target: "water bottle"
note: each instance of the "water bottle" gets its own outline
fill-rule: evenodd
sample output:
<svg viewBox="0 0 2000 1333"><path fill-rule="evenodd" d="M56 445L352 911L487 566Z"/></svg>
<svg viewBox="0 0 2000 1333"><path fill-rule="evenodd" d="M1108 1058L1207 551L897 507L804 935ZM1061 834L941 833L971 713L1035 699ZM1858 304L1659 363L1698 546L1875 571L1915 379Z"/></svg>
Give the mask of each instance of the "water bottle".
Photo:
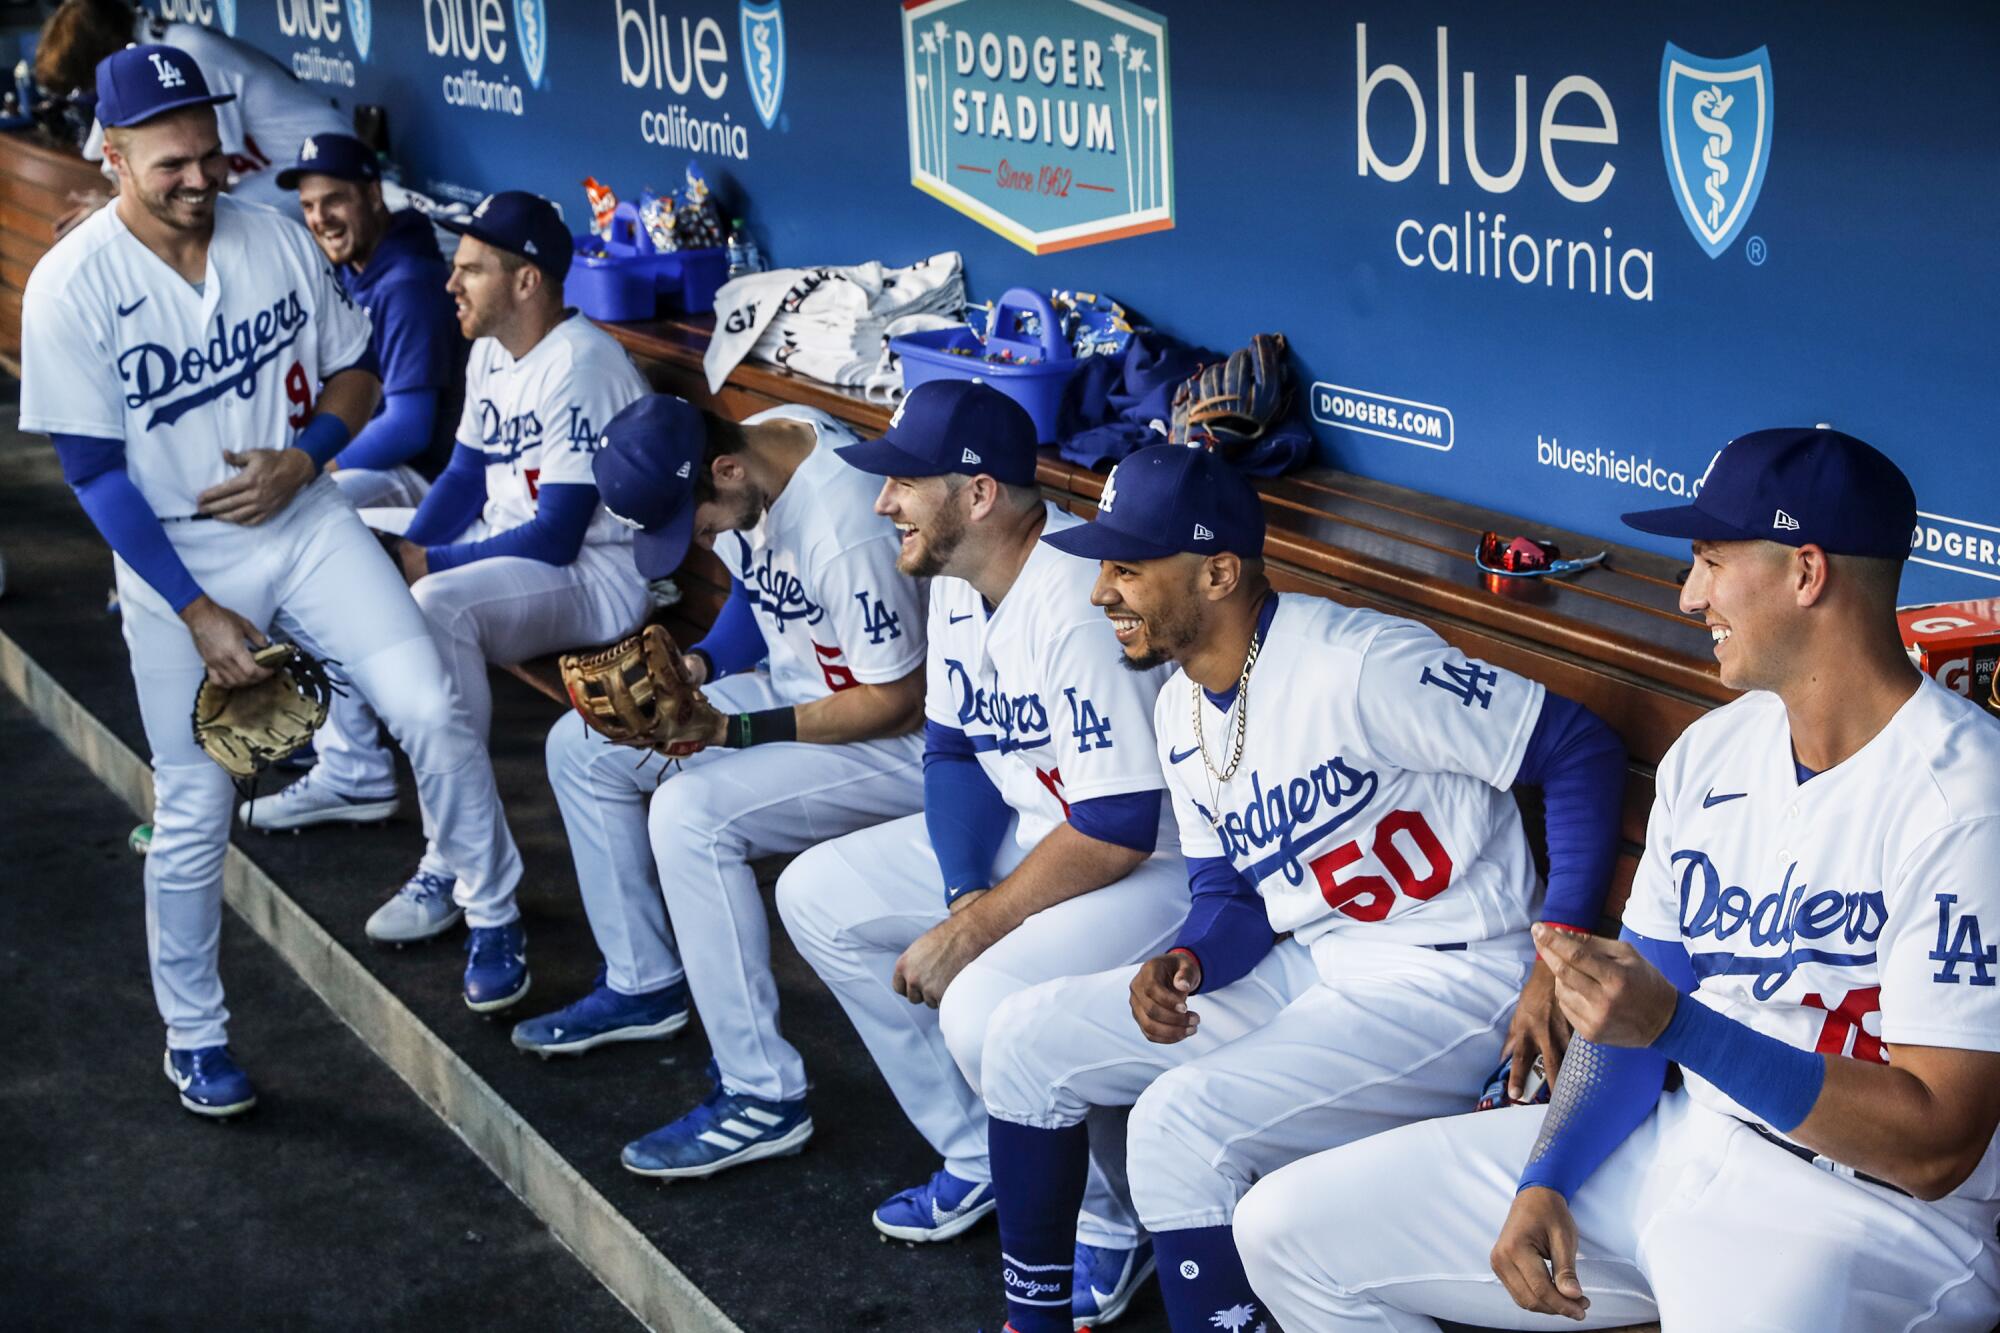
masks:
<svg viewBox="0 0 2000 1333"><path fill-rule="evenodd" d="M727 242L728 263L727 278L732 281L753 271L750 259L751 244L744 222L739 218L733 223Z"/></svg>

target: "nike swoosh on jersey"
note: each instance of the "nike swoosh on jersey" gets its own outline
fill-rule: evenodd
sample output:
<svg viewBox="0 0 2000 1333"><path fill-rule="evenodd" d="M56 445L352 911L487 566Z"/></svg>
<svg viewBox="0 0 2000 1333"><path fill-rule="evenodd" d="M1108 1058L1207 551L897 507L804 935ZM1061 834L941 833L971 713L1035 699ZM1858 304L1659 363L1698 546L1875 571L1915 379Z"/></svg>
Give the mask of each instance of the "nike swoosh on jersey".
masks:
<svg viewBox="0 0 2000 1333"><path fill-rule="evenodd" d="M1169 757L1170 763L1177 764L1196 753L1199 747L1190 747L1185 750L1170 750Z"/></svg>
<svg viewBox="0 0 2000 1333"><path fill-rule="evenodd" d="M144 304L149 296L143 295L128 306L119 306L117 310L118 316L122 318L131 314Z"/></svg>
<svg viewBox="0 0 2000 1333"><path fill-rule="evenodd" d="M1748 792L1734 793L1729 793L1717 796L1712 787L1704 797L1701 805L1705 809L1730 801L1747 797Z"/></svg>
<svg viewBox="0 0 2000 1333"><path fill-rule="evenodd" d="M949 624L956 624L973 618L972 612L960 615L949 615Z"/></svg>

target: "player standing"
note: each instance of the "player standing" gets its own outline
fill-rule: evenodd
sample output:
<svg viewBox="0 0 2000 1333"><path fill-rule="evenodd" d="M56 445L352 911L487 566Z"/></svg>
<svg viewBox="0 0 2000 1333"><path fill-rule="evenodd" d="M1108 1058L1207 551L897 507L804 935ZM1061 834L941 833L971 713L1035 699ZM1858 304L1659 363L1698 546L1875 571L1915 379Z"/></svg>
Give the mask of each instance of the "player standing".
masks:
<svg viewBox="0 0 2000 1333"><path fill-rule="evenodd" d="M979 1067L991 1012L1004 997L1041 980L1141 959L1170 939L1187 904L1148 720L1162 671L1131 673L1118 666L1111 632L1088 603L1088 570L1037 541L1078 521L1047 503L1035 487L1035 429L1025 410L991 387L963 380L920 385L903 401L884 439L841 450L842 459L886 479L875 507L902 531L901 570L932 579L928 627L924 812L821 844L796 859L779 879L777 905L794 942L845 1007L904 1111L945 1162L927 1183L898 1193L874 1212L875 1227L894 1239L935 1242L961 1233L993 1210ZM1086 1234L1106 1248L1133 1248L1137 1230L1101 1180L1090 1198Z"/></svg>
<svg viewBox="0 0 2000 1333"><path fill-rule="evenodd" d="M1255 1306L1230 1237L1230 1215L1247 1185L1283 1162L1393 1125L1465 1109L1505 1049L1518 1066L1560 1058L1562 1033L1550 1031L1551 985L1547 972L1530 973L1532 920L1584 931L1597 922L1613 859L1625 752L1601 721L1532 681L1464 657L1419 623L1271 589L1261 569L1265 527L1260 499L1244 477L1208 450L1159 445L1128 456L1107 479L1095 522L1046 536L1047 544L1100 563L1094 592L1134 669L1180 664L1158 696L1155 723L1195 904L1171 949L1141 965L1050 982L1012 997L996 1012L986 1049L985 1083L1011 1328L1018 1333L1059 1333L1122 1313L1131 1277L1116 1268L1085 1291L1093 1257L1074 1250L1069 1221L1084 1188L1090 1107L1133 1105L1126 1152L1137 1213L1152 1235L1171 1324L1178 1333L1211 1330ZM1510 786L1542 785L1547 799L1551 882L1545 903Z"/></svg>
<svg viewBox="0 0 2000 1333"><path fill-rule="evenodd" d="M611 421L593 465L608 510L636 526L633 554L643 575L663 578L679 567L691 540L714 549L731 573L731 593L712 631L686 655L725 729L683 762L646 761L566 714L548 734L548 765L606 974L581 1001L515 1028L514 1044L544 1054L580 1052L604 1042L667 1035L686 1023L690 992L713 1050L716 1090L695 1109L624 1148L627 1169L658 1178L702 1177L748 1161L797 1151L812 1134L804 1060L779 1032L766 912L749 862L915 812L922 806L923 598L919 583L896 569L896 531L872 511L874 480L841 462L834 450L858 441L852 430L813 408L781 406L732 424L667 395L640 399Z"/></svg>
<svg viewBox="0 0 2000 1333"><path fill-rule="evenodd" d="M450 695L438 649L394 567L321 468L370 417L379 384L366 362L369 330L300 226L219 194L225 168L211 94L194 60L171 46L138 46L108 57L97 71L98 107L121 194L50 250L31 275L24 302L22 429L52 434L68 482L117 555L117 585L155 780L154 837L145 868L148 941L156 1000L168 1027L167 1069L189 1110L220 1116L247 1109L256 1094L229 1054L217 960L231 781L194 743L190 706L205 672L226 687L262 678L248 651L275 625L320 645L361 689L383 702L383 718L409 753L443 852L481 935L510 921L520 862L501 815L490 765L480 739Z"/></svg>
<svg viewBox="0 0 2000 1333"><path fill-rule="evenodd" d="M1645 855L1617 941L1537 934L1578 1035L1547 1109L1519 1108L1411 1127L1296 1164L1258 1183L1237 1211L1237 1234L1252 1281L1288 1329L1435 1330L1434 1317L1510 1328L1605 1327L1657 1319L1670 1329L1812 1330L1839 1333L1918 1328L1986 1333L2000 1314L2000 1173L1992 1147L2000 1113L2000 970L1989 938L2000 922L2000 725L1910 666L1897 633L1893 605L1917 510L1908 479L1876 449L1832 430L1784 429L1747 434L1722 450L1692 505L1625 516L1640 530L1692 539L1695 560L1680 605L1709 624L1724 683L1750 692L1693 724L1661 762ZM1682 1066L1686 1085L1661 1091L1670 1060Z"/></svg>
<svg viewBox="0 0 2000 1333"><path fill-rule="evenodd" d="M328 133L309 136L300 147L298 161L277 175L279 186L295 191L305 222L350 297L370 314L371 349L383 382L383 403L376 415L326 467L355 507L415 507L429 490L430 478L448 461L463 404L467 348L447 285L450 275L428 218L412 208L391 212L383 201L380 165L374 152L351 135Z"/></svg>

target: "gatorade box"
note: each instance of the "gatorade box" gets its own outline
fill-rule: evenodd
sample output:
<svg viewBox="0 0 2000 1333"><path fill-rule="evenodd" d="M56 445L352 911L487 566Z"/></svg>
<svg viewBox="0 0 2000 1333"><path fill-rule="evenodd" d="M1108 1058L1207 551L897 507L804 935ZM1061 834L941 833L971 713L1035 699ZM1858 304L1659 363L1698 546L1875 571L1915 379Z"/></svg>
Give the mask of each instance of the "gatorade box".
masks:
<svg viewBox="0 0 2000 1333"><path fill-rule="evenodd" d="M2000 718L2000 681L1996 681L1996 667L2000 667L2000 597L1899 609L1898 619L1903 641L1913 663L1947 688L1980 703Z"/></svg>

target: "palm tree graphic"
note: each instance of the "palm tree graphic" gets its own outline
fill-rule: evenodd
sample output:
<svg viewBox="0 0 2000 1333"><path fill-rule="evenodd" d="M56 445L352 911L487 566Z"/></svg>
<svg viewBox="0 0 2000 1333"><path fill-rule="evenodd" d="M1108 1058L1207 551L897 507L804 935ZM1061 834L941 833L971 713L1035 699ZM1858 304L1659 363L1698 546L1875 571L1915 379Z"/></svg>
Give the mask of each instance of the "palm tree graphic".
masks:
<svg viewBox="0 0 2000 1333"><path fill-rule="evenodd" d="M1254 1303L1235 1305L1216 1312L1210 1318L1210 1323L1225 1333L1240 1333L1249 1326L1251 1319L1255 1316L1256 1308Z"/></svg>

